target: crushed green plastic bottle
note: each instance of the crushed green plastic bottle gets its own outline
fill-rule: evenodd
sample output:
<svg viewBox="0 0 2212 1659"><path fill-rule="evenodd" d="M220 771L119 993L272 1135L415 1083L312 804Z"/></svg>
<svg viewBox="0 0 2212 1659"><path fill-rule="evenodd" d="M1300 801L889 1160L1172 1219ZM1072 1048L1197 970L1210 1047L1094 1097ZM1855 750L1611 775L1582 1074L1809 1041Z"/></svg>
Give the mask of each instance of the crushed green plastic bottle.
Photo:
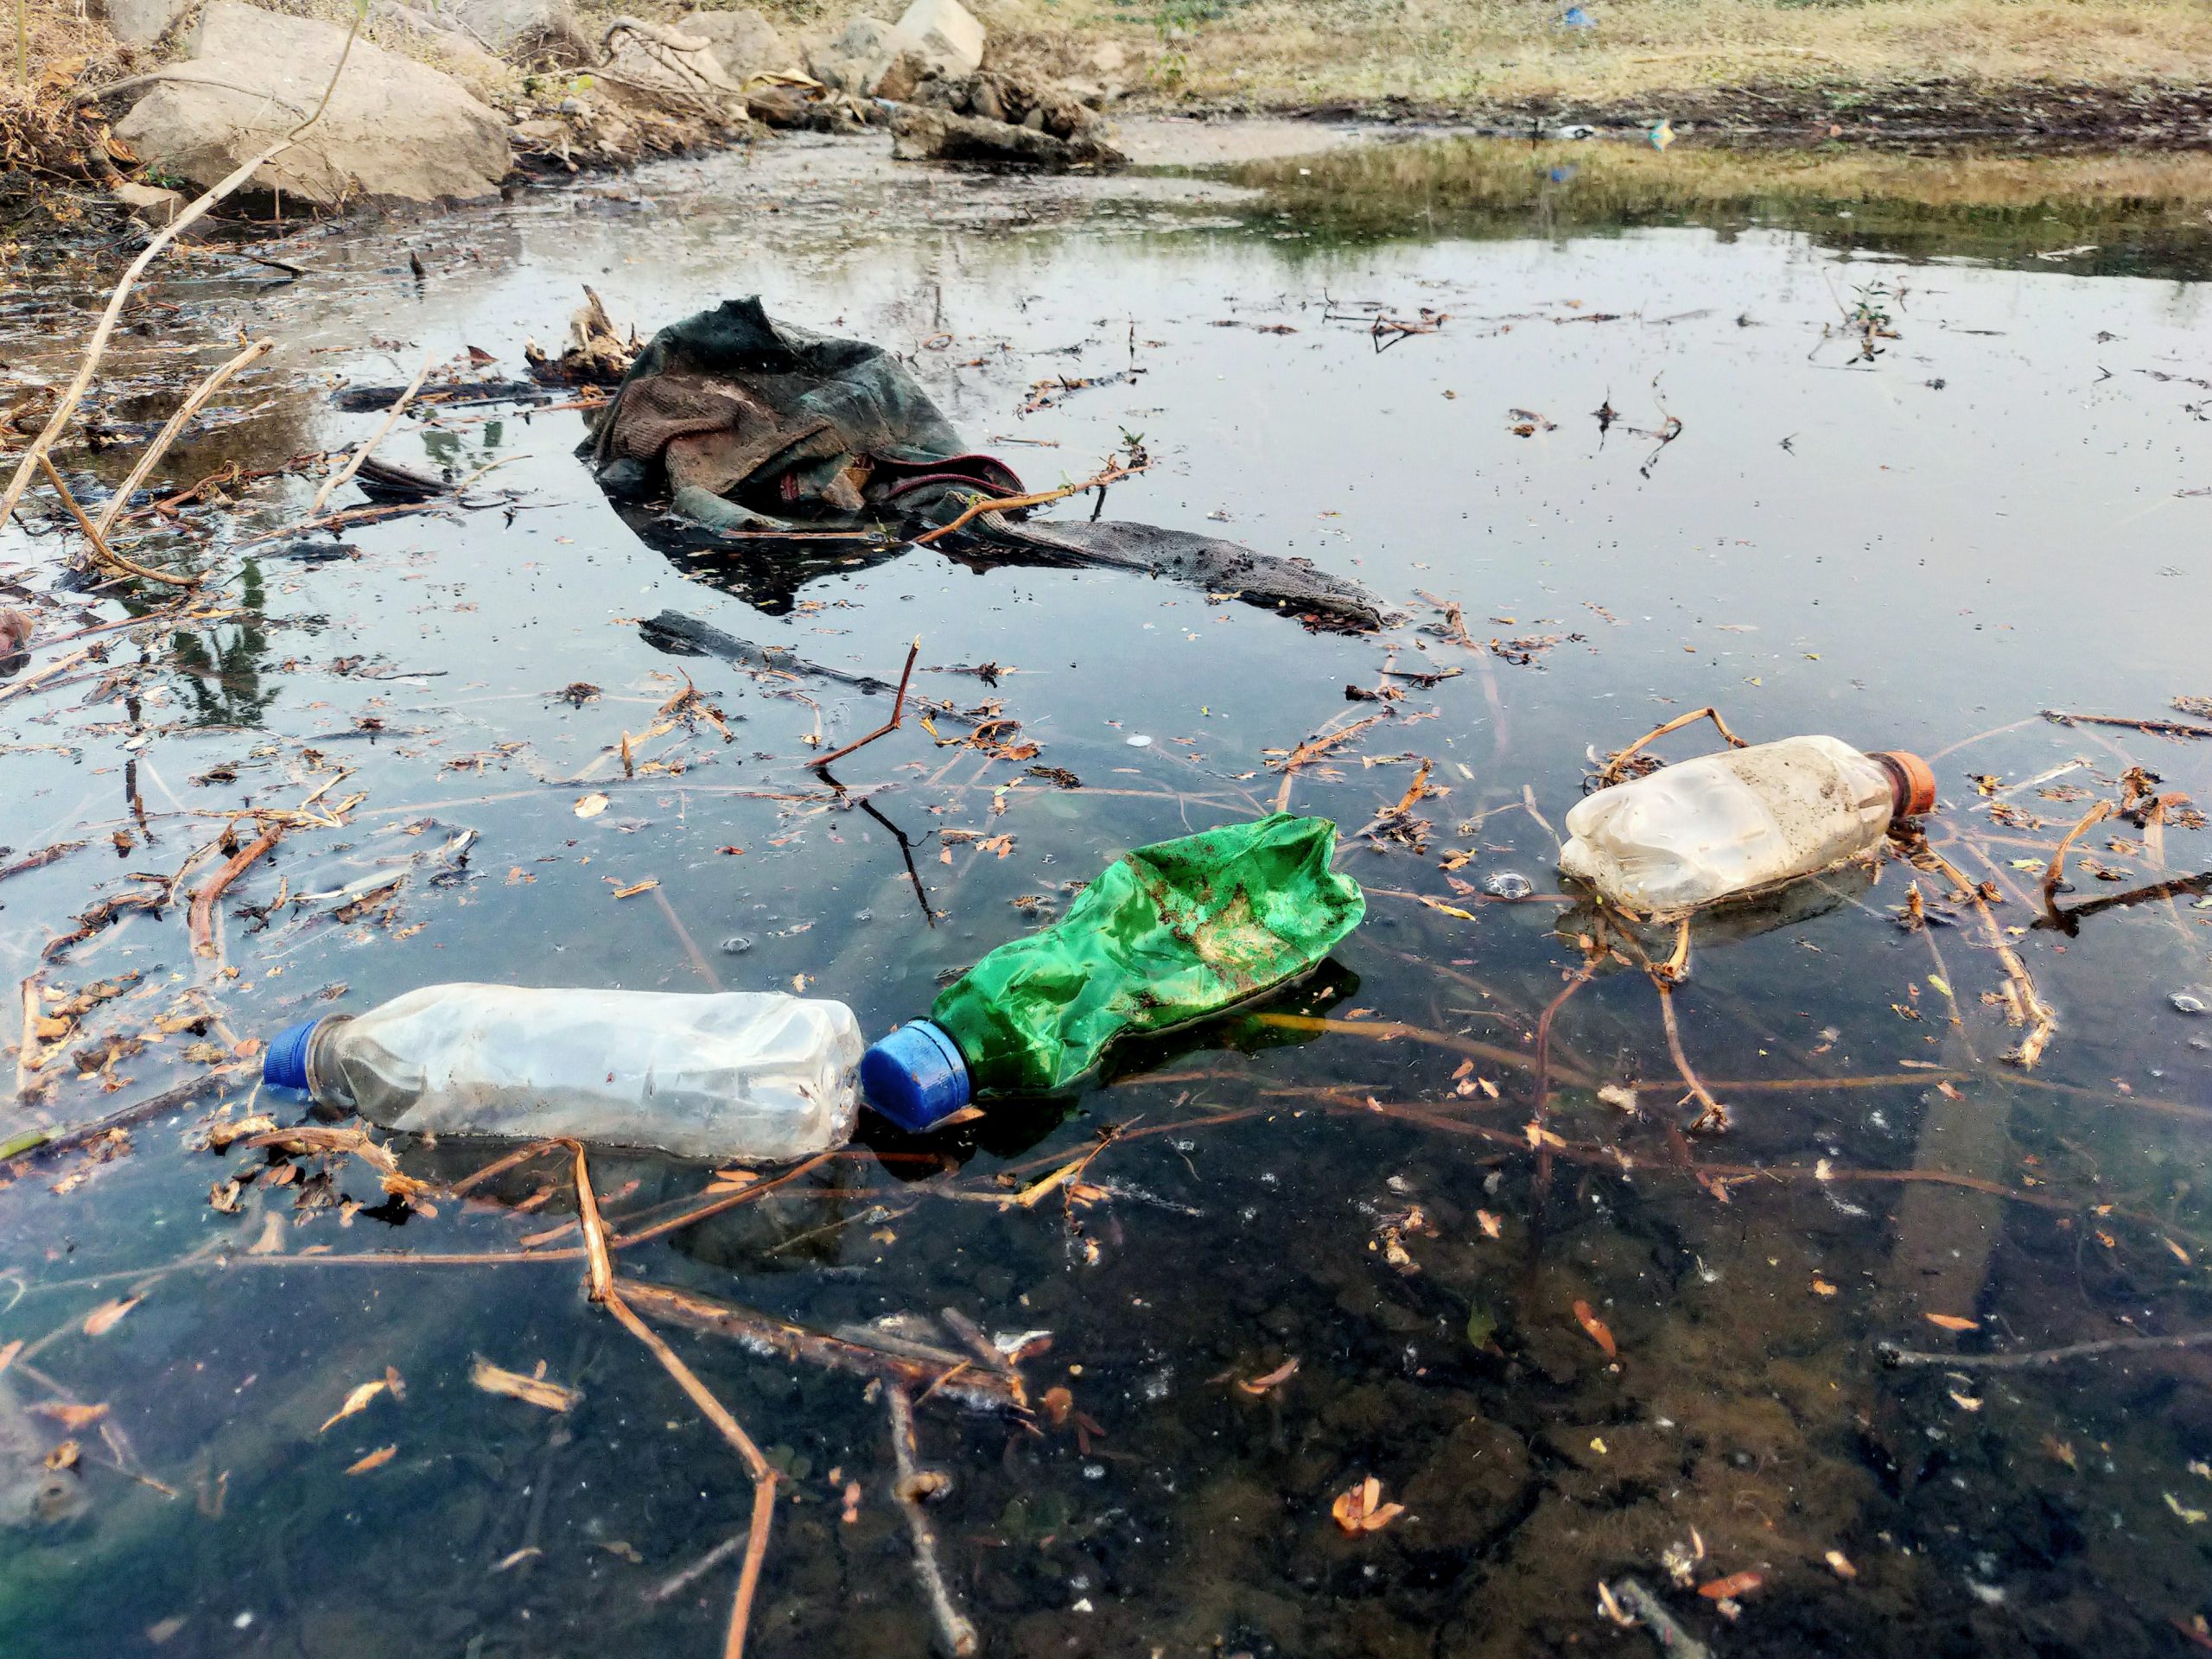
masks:
<svg viewBox="0 0 2212 1659"><path fill-rule="evenodd" d="M1081 893L1063 919L1045 931L998 947L936 999L930 1019L957 1044L976 1093L1046 1093L1068 1088L1096 1069L1109 1045L1125 1033L1155 1033L1223 1012L1312 970L1364 916L1364 898L1353 878L1331 871L1338 830L1332 820L1280 814L1127 852Z"/></svg>

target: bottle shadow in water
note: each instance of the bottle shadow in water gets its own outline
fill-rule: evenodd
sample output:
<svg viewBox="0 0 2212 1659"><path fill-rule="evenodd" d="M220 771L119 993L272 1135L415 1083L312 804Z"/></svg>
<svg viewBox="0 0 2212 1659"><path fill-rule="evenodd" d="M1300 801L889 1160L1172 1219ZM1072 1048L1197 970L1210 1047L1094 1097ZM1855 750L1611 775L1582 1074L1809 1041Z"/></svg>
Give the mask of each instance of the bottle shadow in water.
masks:
<svg viewBox="0 0 2212 1659"><path fill-rule="evenodd" d="M1845 908L1863 905L1874 883L1874 869L1866 863L1853 863L1740 899L1724 900L1693 912L1690 916L1690 961L1694 966L1701 951L1743 943L1769 933L1803 925ZM1677 924L1629 922L1617 911L1607 910L1604 918L1606 927L1629 932L1652 963L1664 962L1676 946ZM1586 896L1560 912L1554 930L1560 941L1579 950L1580 938L1597 937L1599 902ZM1619 957L1609 952L1597 965L1600 976L1624 969Z"/></svg>

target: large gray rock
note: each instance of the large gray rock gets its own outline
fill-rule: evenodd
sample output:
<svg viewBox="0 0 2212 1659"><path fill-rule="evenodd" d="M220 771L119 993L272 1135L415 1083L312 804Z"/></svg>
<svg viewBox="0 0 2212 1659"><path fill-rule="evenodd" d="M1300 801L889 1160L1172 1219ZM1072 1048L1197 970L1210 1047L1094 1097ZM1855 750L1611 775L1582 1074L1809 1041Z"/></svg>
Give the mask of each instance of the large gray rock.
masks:
<svg viewBox="0 0 2212 1659"><path fill-rule="evenodd" d="M194 0L105 0L99 11L112 35L127 43L143 45L156 41L192 3Z"/></svg>
<svg viewBox="0 0 2212 1659"><path fill-rule="evenodd" d="M432 0L427 8L443 25L472 36L490 51L518 64L548 56L567 63L586 62L594 56L591 36L565 0Z"/></svg>
<svg viewBox="0 0 2212 1659"><path fill-rule="evenodd" d="M712 53L732 79L741 83L751 75L795 70L801 60L796 48L756 9L728 10L695 10L680 17L674 27L678 34L707 41Z"/></svg>
<svg viewBox="0 0 2212 1659"><path fill-rule="evenodd" d="M823 32L810 37L804 45L808 73L831 90L849 92L858 97L873 97L901 54L914 48L916 42L881 20L864 16L854 18L835 35Z"/></svg>
<svg viewBox="0 0 2212 1659"><path fill-rule="evenodd" d="M925 60L944 77L973 74L982 65L986 37L983 25L957 0L913 0L897 23L897 31L915 42Z"/></svg>
<svg viewBox="0 0 2212 1659"><path fill-rule="evenodd" d="M417 201L477 197L494 193L511 161L505 120L448 76L356 39L323 117L293 148L264 168L253 187L327 208L361 197ZM162 72L164 79L118 124L116 134L162 173L210 186L311 113L345 48L345 31L318 21L268 12L235 0L213 0L202 16L192 59Z"/></svg>

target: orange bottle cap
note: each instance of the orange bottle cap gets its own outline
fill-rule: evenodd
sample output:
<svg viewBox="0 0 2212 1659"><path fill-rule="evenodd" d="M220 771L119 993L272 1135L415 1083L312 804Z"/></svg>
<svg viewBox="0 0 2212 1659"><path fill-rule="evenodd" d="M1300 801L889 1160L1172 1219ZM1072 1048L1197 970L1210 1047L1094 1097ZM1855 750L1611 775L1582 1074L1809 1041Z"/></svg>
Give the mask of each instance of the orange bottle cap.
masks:
<svg viewBox="0 0 2212 1659"><path fill-rule="evenodd" d="M1893 817L1900 818L1920 817L1933 810L1936 800L1936 781L1931 767L1922 757L1904 751L1875 752L1871 757L1882 765L1891 776L1894 798Z"/></svg>

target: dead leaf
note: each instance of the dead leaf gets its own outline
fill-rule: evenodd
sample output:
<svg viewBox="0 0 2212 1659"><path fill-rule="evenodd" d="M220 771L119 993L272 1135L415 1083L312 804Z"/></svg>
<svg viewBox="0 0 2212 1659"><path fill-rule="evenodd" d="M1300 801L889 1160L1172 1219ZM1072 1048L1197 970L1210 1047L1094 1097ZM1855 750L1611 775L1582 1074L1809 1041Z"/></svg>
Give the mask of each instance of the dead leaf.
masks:
<svg viewBox="0 0 2212 1659"><path fill-rule="evenodd" d="M282 1211L271 1211L266 1213L261 1235L247 1251L250 1255L265 1255L281 1253L288 1224ZM282 1167L289 1170L294 1167L289 1165Z"/></svg>
<svg viewBox="0 0 2212 1659"><path fill-rule="evenodd" d="M1597 1317L1586 1301L1578 1300L1573 1306L1574 1315L1584 1330L1602 1350L1609 1359L1617 1357L1617 1345L1612 1334L1604 1322Z"/></svg>
<svg viewBox="0 0 2212 1659"><path fill-rule="evenodd" d="M1837 1576L1847 1580L1854 1580L1858 1575L1858 1569L1840 1550L1832 1549L1825 1553L1824 1561Z"/></svg>
<svg viewBox="0 0 2212 1659"><path fill-rule="evenodd" d="M1340 1528L1348 1534L1355 1535L1380 1529L1405 1512L1403 1504L1381 1502L1382 1487L1379 1480L1371 1476L1341 1494L1333 1502L1331 1513Z"/></svg>
<svg viewBox="0 0 2212 1659"><path fill-rule="evenodd" d="M4 1372L24 1346L23 1339L15 1339L0 1347L0 1372Z"/></svg>
<svg viewBox="0 0 2212 1659"><path fill-rule="evenodd" d="M1039 1406L1055 1427L1065 1426L1073 1408L1072 1394L1065 1386L1056 1386L1046 1391L1039 1400Z"/></svg>
<svg viewBox="0 0 2212 1659"><path fill-rule="evenodd" d="M1974 1331L1980 1328L1978 1321L1955 1315L1938 1313L1928 1313L1923 1316L1929 1322L1945 1330L1956 1332Z"/></svg>
<svg viewBox="0 0 2212 1659"><path fill-rule="evenodd" d="M1254 1396L1263 1395L1296 1374L1300 1368L1300 1361L1294 1356L1274 1370L1259 1377L1239 1381L1238 1387L1244 1392Z"/></svg>
<svg viewBox="0 0 2212 1659"><path fill-rule="evenodd" d="M1478 1210L1476 1217L1485 1236L1494 1240L1502 1237L1502 1222L1497 1216L1484 1210Z"/></svg>
<svg viewBox="0 0 2212 1659"><path fill-rule="evenodd" d="M580 798L574 805L574 815L582 819L589 819L602 812L610 803L609 797L603 793L594 792Z"/></svg>
<svg viewBox="0 0 2212 1659"><path fill-rule="evenodd" d="M1825 1298L1835 1296L1838 1293L1838 1288L1834 1284L1815 1275L1811 1281L1810 1287L1813 1294Z"/></svg>
<svg viewBox="0 0 2212 1659"><path fill-rule="evenodd" d="M1956 1389L1947 1390L1950 1399L1961 1409L1971 1412L1979 1412L1984 1404L1983 1399L1967 1395Z"/></svg>
<svg viewBox="0 0 2212 1659"><path fill-rule="evenodd" d="M1745 1571L1710 1581L1700 1586L1698 1593L1702 1597L1713 1601L1733 1599L1759 1587L1764 1582L1763 1576L1756 1572Z"/></svg>
<svg viewBox="0 0 2212 1659"><path fill-rule="evenodd" d="M612 895L615 899L622 899L658 887L659 884L657 878L649 878L628 886L614 886ZM602 878L613 885L614 878Z"/></svg>
<svg viewBox="0 0 2212 1659"><path fill-rule="evenodd" d="M470 1380L474 1386L486 1391L516 1398L543 1408L558 1412L568 1412L582 1396L580 1391L535 1376L527 1376L499 1367L479 1355L473 1362Z"/></svg>
<svg viewBox="0 0 2212 1659"><path fill-rule="evenodd" d="M61 1424L66 1430L73 1431L79 1430L105 1416L110 1409L105 1403L89 1405L50 1402L32 1406L31 1409Z"/></svg>
<svg viewBox="0 0 2212 1659"><path fill-rule="evenodd" d="M112 1300L94 1309L84 1320L82 1328L85 1335L96 1337L105 1333L137 1306L143 1298L135 1297Z"/></svg>
<svg viewBox="0 0 2212 1659"><path fill-rule="evenodd" d="M357 1475L368 1472L383 1466L393 1459L397 1451L396 1444L390 1444L374 1450L347 1466L345 1472L349 1475Z"/></svg>
<svg viewBox="0 0 2212 1659"><path fill-rule="evenodd" d="M365 1408L377 1395L385 1391L388 1385L384 1378L359 1385L351 1391L340 1408L320 1426L316 1433L321 1434L334 1424Z"/></svg>
<svg viewBox="0 0 2212 1659"><path fill-rule="evenodd" d="M60 1471L69 1469L77 1464L79 1452L79 1443L73 1440L67 1440L61 1442L48 1453L44 1460L45 1466L51 1470Z"/></svg>

